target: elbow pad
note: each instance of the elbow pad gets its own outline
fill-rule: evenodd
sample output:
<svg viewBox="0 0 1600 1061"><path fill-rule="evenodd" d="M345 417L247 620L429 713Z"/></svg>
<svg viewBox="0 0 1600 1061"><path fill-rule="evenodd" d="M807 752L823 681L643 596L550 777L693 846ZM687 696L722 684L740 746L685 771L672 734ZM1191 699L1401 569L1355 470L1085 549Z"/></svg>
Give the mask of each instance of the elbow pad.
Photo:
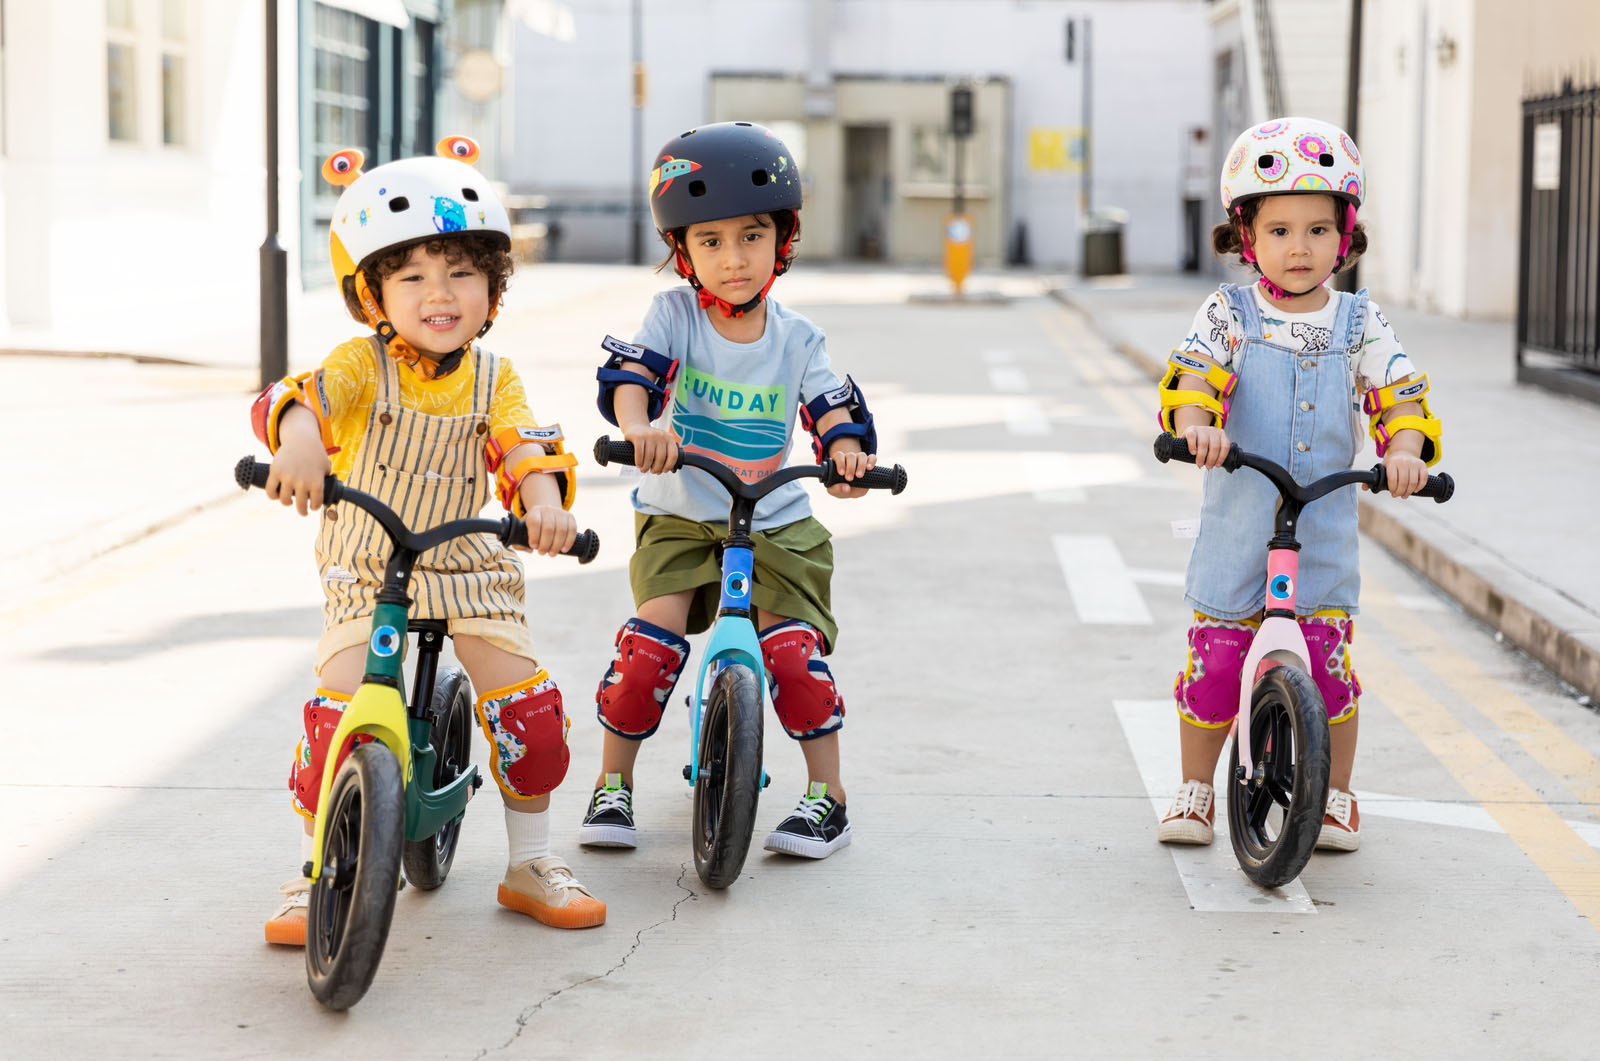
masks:
<svg viewBox="0 0 1600 1061"><path fill-rule="evenodd" d="M635 385L643 387L649 395L648 416L652 422L661 414L680 366L679 361L642 346L622 342L609 335L600 344L609 357L595 374L600 386L597 404L600 412L609 423L619 427L614 408L615 390L621 385ZM655 381L624 368L627 363L637 364L656 376Z"/></svg>
<svg viewBox="0 0 1600 1061"><path fill-rule="evenodd" d="M333 454L340 449L334 445L322 370L321 369L294 377L287 377L264 388L253 404L251 411L252 428L257 438L267 446L269 453L276 454L281 444L278 431L281 418L292 404L300 404L314 415L326 453Z"/></svg>
<svg viewBox="0 0 1600 1061"><path fill-rule="evenodd" d="M818 464L827 457L829 446L840 437L859 437L863 451L870 454L877 452L877 442L872 416L865 402L863 393L848 375L843 386L818 397L801 407L800 416L804 427L813 435L815 456ZM819 436L816 425L822 416L839 407L847 409L851 417L850 423L838 423Z"/></svg>
<svg viewBox="0 0 1600 1061"><path fill-rule="evenodd" d="M497 494L505 508L520 519L526 515L526 508L520 496L520 485L528 475L538 473L556 474L563 508L570 511L575 497L575 481L576 455L566 451L563 444L564 434L558 424L545 427L513 427L498 432L485 443L485 458L489 471L495 474ZM504 458L519 446L533 446L536 452L509 462Z"/></svg>
<svg viewBox="0 0 1600 1061"><path fill-rule="evenodd" d="M1224 427L1231 407L1231 396L1237 384L1238 376L1216 364L1179 350L1173 350L1169 355L1168 368L1159 385L1161 407L1158 413L1158 422L1167 433L1177 434L1174 415L1177 409L1186 406L1200 406L1213 415L1215 427ZM1191 375L1207 383L1217 392L1215 396L1196 390L1179 389L1178 385L1182 375Z"/></svg>
<svg viewBox="0 0 1600 1061"><path fill-rule="evenodd" d="M1442 456L1442 423L1430 410L1426 397L1431 390L1427 374L1419 377L1368 391L1363 400L1363 410L1369 415L1369 434L1374 439L1379 458L1384 456L1394 435L1401 430L1410 429L1420 431L1425 437L1420 457L1431 468ZM1395 417L1385 422L1382 414L1394 406L1414 401L1421 406L1422 416L1408 415Z"/></svg>

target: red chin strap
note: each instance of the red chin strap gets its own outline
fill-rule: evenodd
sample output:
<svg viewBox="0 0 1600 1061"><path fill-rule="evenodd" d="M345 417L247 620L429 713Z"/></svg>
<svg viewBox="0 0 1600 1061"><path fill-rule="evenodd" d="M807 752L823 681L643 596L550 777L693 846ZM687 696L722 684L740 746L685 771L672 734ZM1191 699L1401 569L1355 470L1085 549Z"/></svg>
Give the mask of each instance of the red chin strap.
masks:
<svg viewBox="0 0 1600 1061"><path fill-rule="evenodd" d="M794 232L779 250L772 275L755 296L745 303L735 305L715 295L705 288L694 274L692 267L680 250L675 249L675 262L677 270L696 290L700 307L708 310L714 306L727 318L739 318L755 308L765 298L778 277L786 271L787 267L785 263L794 239Z"/></svg>
<svg viewBox="0 0 1600 1061"><path fill-rule="evenodd" d="M1356 208L1346 202L1346 224L1342 230L1338 256L1333 269L1313 286L1303 291L1295 292L1288 291L1266 277L1263 273L1258 280L1258 285L1272 298L1282 301L1287 301L1310 294L1319 288L1343 266L1356 222ZM1242 206L1235 206L1235 211L1240 221L1240 233L1243 246L1242 256L1261 273L1250 239L1248 229L1244 224Z"/></svg>

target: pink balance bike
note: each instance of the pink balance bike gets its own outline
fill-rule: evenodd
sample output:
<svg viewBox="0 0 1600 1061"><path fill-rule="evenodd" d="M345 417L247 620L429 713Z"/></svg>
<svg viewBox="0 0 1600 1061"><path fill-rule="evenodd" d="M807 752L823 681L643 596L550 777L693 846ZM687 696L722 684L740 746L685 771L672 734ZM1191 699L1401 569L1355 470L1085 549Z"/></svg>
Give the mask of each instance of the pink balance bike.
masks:
<svg viewBox="0 0 1600 1061"><path fill-rule="evenodd" d="M1226 802L1232 846L1242 870L1257 885L1276 888L1296 878L1311 858L1324 816L1330 773L1330 736L1323 699L1309 671L1310 654L1296 618L1296 584L1300 546L1295 531L1304 506L1343 487L1365 483L1376 493L1387 488L1383 466L1338 472L1301 487L1281 465L1232 445L1220 468L1230 473L1245 465L1263 473L1280 492L1274 534L1267 544L1267 588L1262 622L1244 662L1242 673L1253 677L1241 687L1239 709L1233 724ZM1165 433L1154 442L1157 460L1195 462L1185 440ZM1431 476L1417 495L1443 503L1453 495L1454 483L1449 475Z"/></svg>

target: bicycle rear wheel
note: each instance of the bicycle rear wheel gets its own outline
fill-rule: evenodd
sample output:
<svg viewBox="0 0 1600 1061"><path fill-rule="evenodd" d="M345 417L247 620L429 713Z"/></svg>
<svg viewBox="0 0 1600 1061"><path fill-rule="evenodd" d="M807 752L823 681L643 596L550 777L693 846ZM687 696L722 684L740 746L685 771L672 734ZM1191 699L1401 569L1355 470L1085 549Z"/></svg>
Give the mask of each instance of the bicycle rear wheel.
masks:
<svg viewBox="0 0 1600 1061"><path fill-rule="evenodd" d="M338 771L326 805L321 874L311 887L307 920L306 957L308 983L314 996L329 1009L344 1010L360 1000L371 985L383 952L394 909L404 835L404 804L400 768L391 750L380 742L358 745Z"/></svg>
<svg viewBox="0 0 1600 1061"><path fill-rule="evenodd" d="M694 792L693 831L694 860L698 875L709 888L724 889L739 877L750 846L761 785L763 720L761 691L755 675L747 666L733 664L723 667L716 676L701 724L698 754L699 771Z"/></svg>
<svg viewBox="0 0 1600 1061"><path fill-rule="evenodd" d="M1238 780L1239 742L1234 738L1229 764L1227 809L1232 845L1242 870L1254 883L1267 888L1279 887L1297 877L1311 857L1325 811L1330 765L1329 731L1323 701L1312 678L1296 666L1278 665L1262 676L1253 686L1249 724L1252 756L1256 757L1243 784Z"/></svg>
<svg viewBox="0 0 1600 1061"><path fill-rule="evenodd" d="M430 708L430 740L437 753L431 787L438 790L463 774L470 766L472 729L474 717L472 688L464 672L457 666L442 667L434 683ZM452 865L460 834L461 819L446 824L430 837L404 843L403 863L407 881L422 890L433 890L443 883Z"/></svg>

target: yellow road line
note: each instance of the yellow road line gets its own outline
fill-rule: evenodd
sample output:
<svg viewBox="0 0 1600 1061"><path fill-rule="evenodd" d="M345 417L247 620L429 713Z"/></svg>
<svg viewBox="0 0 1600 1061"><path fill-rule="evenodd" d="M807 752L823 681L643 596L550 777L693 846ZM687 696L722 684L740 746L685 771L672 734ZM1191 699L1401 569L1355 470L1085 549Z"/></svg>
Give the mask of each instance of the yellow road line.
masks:
<svg viewBox="0 0 1600 1061"><path fill-rule="evenodd" d="M1363 617L1372 619L1397 641L1402 641L1429 669L1498 728L1515 738L1532 758L1563 783L1578 801L1600 814L1600 760L1505 685L1490 676L1470 657L1451 648L1425 620L1399 602L1383 585L1368 580L1363 591Z"/></svg>
<svg viewBox="0 0 1600 1061"><path fill-rule="evenodd" d="M1600 856L1488 747L1369 638L1360 655L1360 670L1371 677L1383 705L1405 725L1499 825L1509 837L1598 931L1600 927Z"/></svg>

